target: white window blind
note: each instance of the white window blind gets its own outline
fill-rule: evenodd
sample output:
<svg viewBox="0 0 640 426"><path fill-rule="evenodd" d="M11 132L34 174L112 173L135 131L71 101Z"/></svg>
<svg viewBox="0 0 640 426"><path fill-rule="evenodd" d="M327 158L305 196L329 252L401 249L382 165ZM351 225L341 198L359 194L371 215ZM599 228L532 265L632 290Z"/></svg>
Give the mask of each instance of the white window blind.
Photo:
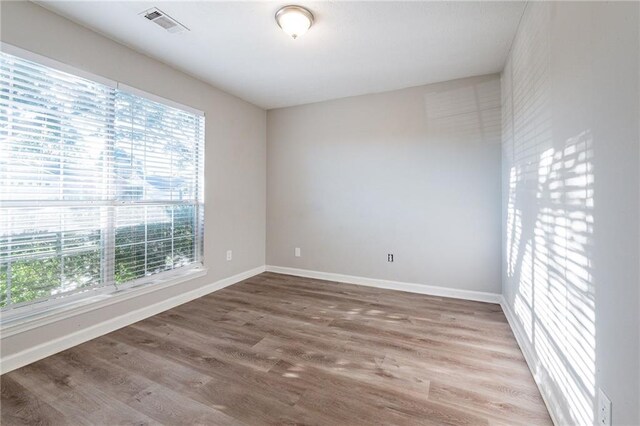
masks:
<svg viewBox="0 0 640 426"><path fill-rule="evenodd" d="M0 306L5 310L97 288L116 287L141 282L150 276L201 262L204 206L203 200L204 116L157 102L135 94L63 72L5 53L0 53Z"/></svg>

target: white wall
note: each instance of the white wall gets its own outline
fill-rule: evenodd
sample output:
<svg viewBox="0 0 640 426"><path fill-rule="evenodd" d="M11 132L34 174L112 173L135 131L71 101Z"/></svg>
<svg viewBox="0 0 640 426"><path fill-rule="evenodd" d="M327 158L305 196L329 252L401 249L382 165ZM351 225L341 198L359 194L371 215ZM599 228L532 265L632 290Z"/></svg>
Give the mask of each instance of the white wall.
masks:
<svg viewBox="0 0 640 426"><path fill-rule="evenodd" d="M531 2L527 7L502 77L503 121L503 177L504 261L503 292L516 329L553 415L560 424L590 424L595 421L596 391L600 386L613 402L613 423L617 425L640 425L639 277L639 131L640 103L639 71L639 3L609 3Z"/></svg>
<svg viewBox="0 0 640 426"><path fill-rule="evenodd" d="M156 302L265 264L266 147L266 112L261 109L134 51L29 2L1 2L0 40L76 67L204 111L206 116L205 201L205 235L204 262L209 271L207 276L178 286L67 320L2 339L0 351L3 358L42 343ZM233 261L225 261L226 249L233 249Z"/></svg>
<svg viewBox="0 0 640 426"><path fill-rule="evenodd" d="M469 290L500 293L500 82L496 74L376 94L268 111L267 118L268 161L267 250L267 264L272 265ZM294 257L294 247L301 247L302 257ZM387 252L395 255L394 263L387 263Z"/></svg>

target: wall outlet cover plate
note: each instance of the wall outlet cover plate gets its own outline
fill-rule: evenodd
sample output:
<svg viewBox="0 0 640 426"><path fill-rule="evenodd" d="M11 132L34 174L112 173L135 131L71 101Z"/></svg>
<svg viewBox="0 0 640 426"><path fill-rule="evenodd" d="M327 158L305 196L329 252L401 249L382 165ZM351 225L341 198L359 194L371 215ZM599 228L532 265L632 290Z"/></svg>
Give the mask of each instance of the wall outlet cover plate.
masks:
<svg viewBox="0 0 640 426"><path fill-rule="evenodd" d="M598 389L598 405L597 420L597 424L603 426L608 426L612 425L611 419L612 413L612 404L610 400L602 390L603 389Z"/></svg>

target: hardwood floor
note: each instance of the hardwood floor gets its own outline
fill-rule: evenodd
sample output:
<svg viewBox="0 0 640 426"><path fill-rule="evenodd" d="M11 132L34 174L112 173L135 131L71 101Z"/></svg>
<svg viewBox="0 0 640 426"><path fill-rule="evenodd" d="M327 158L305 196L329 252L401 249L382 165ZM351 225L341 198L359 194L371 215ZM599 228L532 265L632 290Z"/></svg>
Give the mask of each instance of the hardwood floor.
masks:
<svg viewBox="0 0 640 426"><path fill-rule="evenodd" d="M499 305L442 298L265 273L9 373L1 377L1 424L28 424L200 424L223 425L230 424L415 425L543 425L552 423Z"/></svg>

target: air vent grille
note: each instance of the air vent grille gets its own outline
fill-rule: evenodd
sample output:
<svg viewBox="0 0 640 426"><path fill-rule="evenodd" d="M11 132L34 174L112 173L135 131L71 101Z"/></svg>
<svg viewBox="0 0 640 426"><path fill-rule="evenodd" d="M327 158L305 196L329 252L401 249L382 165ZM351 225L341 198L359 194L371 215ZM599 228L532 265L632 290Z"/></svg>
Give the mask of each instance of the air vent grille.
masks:
<svg viewBox="0 0 640 426"><path fill-rule="evenodd" d="M189 31L189 29L180 23L176 20L157 8L151 8L139 14L154 23L171 33L177 33L185 31Z"/></svg>
<svg viewBox="0 0 640 426"><path fill-rule="evenodd" d="M155 11L145 14L145 17L150 20L153 20L159 17L163 16L159 11L155 10Z"/></svg>

